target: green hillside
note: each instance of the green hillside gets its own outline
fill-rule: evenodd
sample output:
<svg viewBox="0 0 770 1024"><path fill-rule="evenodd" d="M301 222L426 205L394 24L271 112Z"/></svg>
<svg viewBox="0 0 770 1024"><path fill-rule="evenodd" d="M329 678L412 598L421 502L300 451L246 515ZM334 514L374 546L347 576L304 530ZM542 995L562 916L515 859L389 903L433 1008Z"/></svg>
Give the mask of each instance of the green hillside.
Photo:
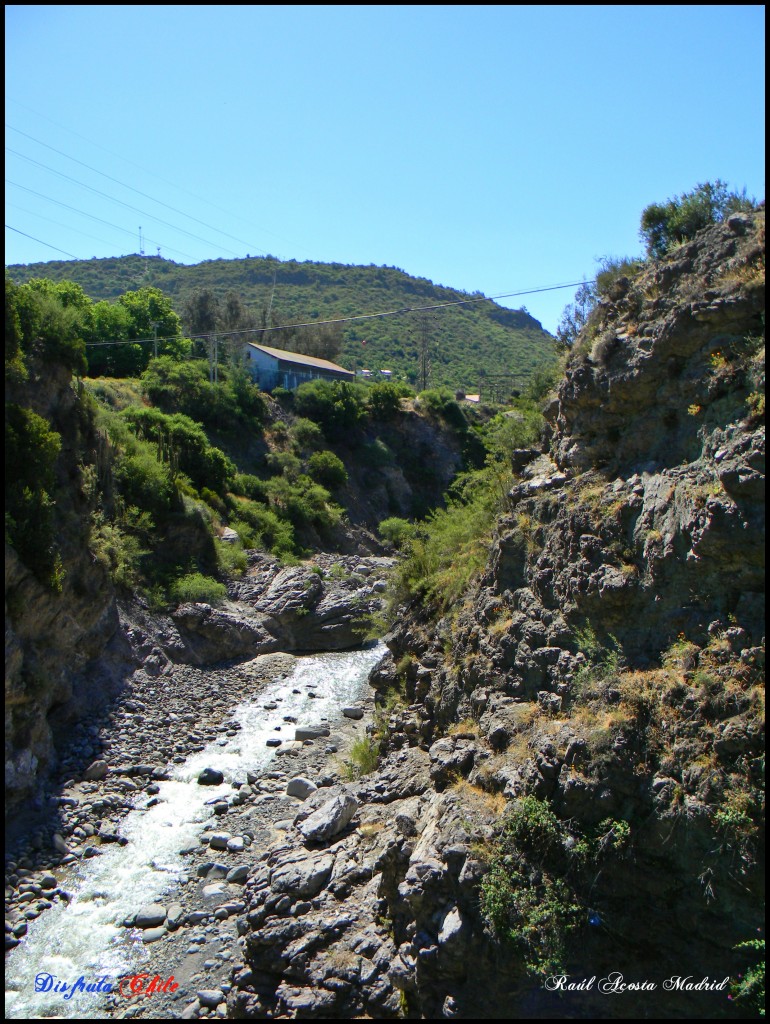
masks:
<svg viewBox="0 0 770 1024"><path fill-rule="evenodd" d="M263 324L269 308L271 324L298 323L398 310L466 299L476 300L470 304L425 312L401 312L387 317L358 320L343 324L343 342L339 361L349 369L391 370L394 377L420 386L422 339L427 338L431 383L477 391L485 375L515 374L517 386L525 385L535 370L554 363L555 341L526 310L509 310L479 296L439 286L424 278L415 278L394 267L356 266L278 260L268 257L208 261L188 266L158 257L131 256L77 261L57 261L8 267L12 279L19 284L36 277L75 281L94 300L110 300L127 291L152 284L167 294L184 324L186 304L196 292L206 289L223 301L228 292L235 292L256 323ZM282 348L282 331L263 334L263 343Z"/></svg>

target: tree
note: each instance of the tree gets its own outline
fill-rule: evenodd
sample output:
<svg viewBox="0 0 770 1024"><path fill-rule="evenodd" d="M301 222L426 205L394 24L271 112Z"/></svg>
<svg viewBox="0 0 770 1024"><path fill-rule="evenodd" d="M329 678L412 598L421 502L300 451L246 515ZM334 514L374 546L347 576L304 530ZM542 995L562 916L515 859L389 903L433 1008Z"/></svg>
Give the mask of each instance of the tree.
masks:
<svg viewBox="0 0 770 1024"><path fill-rule="evenodd" d="M653 203L642 212L640 235L646 246L648 257L659 258L673 245L690 239L702 228L720 222L735 211L756 209L756 202L746 196L745 187L740 194L729 190L726 183L718 179L712 183L698 184L694 190L669 200L662 204Z"/></svg>
<svg viewBox="0 0 770 1024"><path fill-rule="evenodd" d="M14 309L12 320L19 332L17 339L25 353L34 353L45 359L53 359L78 375L86 372L85 345L83 338L88 329L91 315L91 302L78 286L65 281L58 285L48 279L34 279L18 287L12 294Z"/></svg>
<svg viewBox="0 0 770 1024"><path fill-rule="evenodd" d="M202 289L195 291L185 304L184 315L188 333L192 336L202 335L215 332L219 325L220 311L219 300L211 289Z"/></svg>
<svg viewBox="0 0 770 1024"><path fill-rule="evenodd" d="M597 302L597 293L593 282L584 282L577 290L573 303L567 305L564 309L556 332L557 340L562 344L569 347L573 344L586 323L590 314Z"/></svg>

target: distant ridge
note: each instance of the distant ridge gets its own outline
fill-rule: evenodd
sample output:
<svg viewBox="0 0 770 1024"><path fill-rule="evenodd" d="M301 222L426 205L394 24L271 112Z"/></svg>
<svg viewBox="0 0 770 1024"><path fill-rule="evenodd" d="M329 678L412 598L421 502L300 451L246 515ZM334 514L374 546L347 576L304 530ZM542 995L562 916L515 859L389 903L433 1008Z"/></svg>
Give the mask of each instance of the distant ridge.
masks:
<svg viewBox="0 0 770 1024"><path fill-rule="evenodd" d="M119 294L148 285L162 289L184 321L185 304L196 291L208 289L221 299L232 290L260 321L269 307L272 323L313 322L473 298L473 303L424 312L408 312L343 324L343 346L338 362L352 369L391 370L394 377L420 384L420 360L423 338L427 339L430 369L429 383L477 392L486 375L514 374L517 385L524 386L535 371L554 362L555 340L525 309L510 310L482 297L411 276L396 267L364 266L278 260L270 256L211 260L192 265L179 264L158 256L130 256L74 261L55 261L7 267L9 274L17 284L36 277L76 281L94 301L115 299ZM263 343L280 347L280 332L263 336Z"/></svg>

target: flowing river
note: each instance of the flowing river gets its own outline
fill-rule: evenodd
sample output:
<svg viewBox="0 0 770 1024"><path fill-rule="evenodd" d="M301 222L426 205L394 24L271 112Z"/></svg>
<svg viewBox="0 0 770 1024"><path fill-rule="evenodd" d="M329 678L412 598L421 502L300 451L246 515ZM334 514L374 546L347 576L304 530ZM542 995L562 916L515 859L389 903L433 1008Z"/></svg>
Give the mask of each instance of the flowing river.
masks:
<svg viewBox="0 0 770 1024"><path fill-rule="evenodd" d="M290 714L302 725L333 724L341 718L341 708L368 696L368 675L386 651L383 644L364 650L299 658L291 676L267 684L259 694L234 709L233 718L241 724L240 732L225 743L218 740L173 769L171 780L160 783L159 802L148 809L146 795L138 795L134 807L123 820L119 831L129 843L104 847L102 855L69 868L65 883L73 897L69 904L57 903L31 924L26 938L9 955L6 962L6 1017L11 1019L50 1016L104 1018L103 999L90 992L78 992L65 1001L61 993L40 991L43 974L72 983L82 976L93 984L101 978L114 979L141 971L149 956L146 946L121 924L140 907L158 900L172 901L174 886L188 871L180 851L196 843L205 822L213 816L212 797L232 792L230 782L246 780L246 771L263 772L270 769L276 750L266 746L266 739L276 736L275 728ZM199 771L210 766L222 770L226 781L219 787L197 785ZM276 710L265 710L265 704L276 703Z"/></svg>

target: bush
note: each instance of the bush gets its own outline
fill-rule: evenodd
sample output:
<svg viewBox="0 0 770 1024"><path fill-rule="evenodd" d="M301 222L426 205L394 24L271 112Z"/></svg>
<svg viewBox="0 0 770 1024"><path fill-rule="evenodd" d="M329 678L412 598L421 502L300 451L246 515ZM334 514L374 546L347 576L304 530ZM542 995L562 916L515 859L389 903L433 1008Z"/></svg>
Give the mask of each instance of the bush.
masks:
<svg viewBox="0 0 770 1024"><path fill-rule="evenodd" d="M659 258L672 246L692 238L699 230L723 220L735 211L756 209L756 201L747 198L745 189L740 193L729 191L727 184L718 179L713 183L700 184L692 191L668 200L663 204L651 204L642 213L640 235L646 246L648 256Z"/></svg>
<svg viewBox="0 0 770 1024"><path fill-rule="evenodd" d="M323 433L318 425L311 420L304 417L299 417L294 423L291 429L291 435L295 443L302 449L306 449L310 448L317 449L322 448L324 443Z"/></svg>
<svg viewBox="0 0 770 1024"><path fill-rule="evenodd" d="M393 420L400 410L401 396L401 389L391 382L377 382L371 386L367 397L369 412L373 418L385 421Z"/></svg>
<svg viewBox="0 0 770 1024"><path fill-rule="evenodd" d="M399 550L404 548L416 533L416 528L414 524L402 518L396 517L391 517L380 522L378 529L379 534L385 541L390 543Z"/></svg>
<svg viewBox="0 0 770 1024"><path fill-rule="evenodd" d="M266 482L254 475L237 473L234 478L231 489L235 494L244 496L267 505L269 501Z"/></svg>
<svg viewBox="0 0 770 1024"><path fill-rule="evenodd" d="M361 447L362 457L362 464L366 465L370 469L393 465L395 458L393 452L381 438L377 438L373 441L365 444Z"/></svg>
<svg viewBox="0 0 770 1024"><path fill-rule="evenodd" d="M343 381L316 380L301 384L295 394L295 406L298 413L318 423L329 441L345 439L361 422L365 416L364 399L367 391L364 386Z"/></svg>
<svg viewBox="0 0 770 1024"><path fill-rule="evenodd" d="M169 466L158 461L154 446L146 442L136 440L131 450L119 456L114 469L114 476L126 504L133 506L150 513L156 521L162 522L172 510L175 502L176 492L171 476Z"/></svg>
<svg viewBox="0 0 770 1024"><path fill-rule="evenodd" d="M227 593L225 585L200 573L196 572L183 576L172 583L170 590L172 598L179 604L200 602L218 606L225 600Z"/></svg>
<svg viewBox="0 0 770 1024"><path fill-rule="evenodd" d="M417 397L418 404L428 414L438 418L442 418L449 425L460 431L467 429L467 422L460 406L455 399L454 394L447 388L435 388L421 392Z"/></svg>
<svg viewBox="0 0 770 1024"><path fill-rule="evenodd" d="M138 436L156 445L160 459L175 471L180 471L188 476L197 488L207 487L222 496L235 475L235 467L231 460L218 448L212 446L201 426L185 414L179 413L168 415L155 408L139 407L129 407L120 414L127 421Z"/></svg>
<svg viewBox="0 0 770 1024"><path fill-rule="evenodd" d="M308 474L315 481L332 490L344 486L348 480L348 474L344 464L340 458L331 451L326 450L312 454L308 464Z"/></svg>
<svg viewBox="0 0 770 1024"><path fill-rule="evenodd" d="M239 523L246 523L253 532L252 546L265 548L278 557L282 557L294 551L295 546L294 531L292 524L277 514L274 510L263 505L247 501L237 501L236 506L236 517L231 524L235 530L239 530Z"/></svg>
<svg viewBox="0 0 770 1024"><path fill-rule="evenodd" d="M266 460L271 472L277 475L281 475L290 480L295 481L300 475L302 468L302 462L296 455L290 452L279 451L270 453L266 456Z"/></svg>
<svg viewBox="0 0 770 1024"><path fill-rule="evenodd" d="M605 257L601 260L599 272L596 277L596 291L599 297L615 298L614 290L616 285L624 278L634 277L643 268L643 263L640 259L628 258Z"/></svg>
<svg viewBox="0 0 770 1024"><path fill-rule="evenodd" d="M376 769L378 763L379 745L369 736L356 740L351 748L347 763L351 777L359 777L370 773Z"/></svg>
<svg viewBox="0 0 770 1024"><path fill-rule="evenodd" d="M569 886L543 865L549 859L558 860L562 846L562 826L546 802L530 797L519 800L505 819L490 862L490 870L483 879L481 889L481 911L499 937L511 943L524 958L527 969L532 974L556 974L563 970L566 936L577 926L580 909Z"/></svg>

